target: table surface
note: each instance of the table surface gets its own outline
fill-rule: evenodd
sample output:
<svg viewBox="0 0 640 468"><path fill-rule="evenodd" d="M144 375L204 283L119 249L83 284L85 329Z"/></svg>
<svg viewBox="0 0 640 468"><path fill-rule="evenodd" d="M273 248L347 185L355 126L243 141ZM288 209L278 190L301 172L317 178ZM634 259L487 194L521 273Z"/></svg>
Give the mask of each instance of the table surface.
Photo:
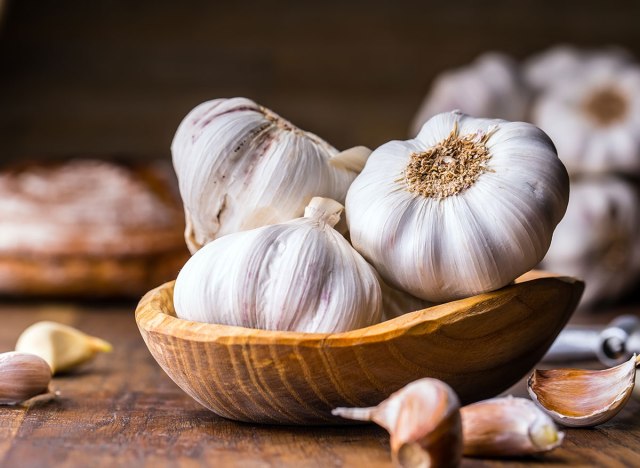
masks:
<svg viewBox="0 0 640 468"><path fill-rule="evenodd" d="M203 408L180 390L164 373L149 353L136 327L133 311L136 304L81 304L4 302L0 306L0 351L11 351L19 333L33 322L46 319L68 324L111 341L115 347L113 353L100 356L89 365L73 374L53 378L52 386L59 394L53 401L34 403L26 407L0 407L0 466L14 467L49 466L240 466L246 467L281 466L391 466L387 432L373 425L311 428L249 425L223 419ZM640 401L632 400L613 421L593 429L567 429L563 446L548 455L522 460L483 460L464 458L463 467L529 466L640 466ZM580 315L573 321L580 323L605 323L618 313L638 311L638 307L627 307L596 315ZM522 381L509 392L524 396L524 386Z"/></svg>

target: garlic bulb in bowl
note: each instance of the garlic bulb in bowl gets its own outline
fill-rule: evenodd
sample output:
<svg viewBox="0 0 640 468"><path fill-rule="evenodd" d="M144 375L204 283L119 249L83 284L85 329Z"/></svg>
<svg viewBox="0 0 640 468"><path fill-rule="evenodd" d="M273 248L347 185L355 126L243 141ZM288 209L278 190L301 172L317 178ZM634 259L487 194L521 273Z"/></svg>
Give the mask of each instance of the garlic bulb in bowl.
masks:
<svg viewBox="0 0 640 468"><path fill-rule="evenodd" d="M436 77L430 90L417 112L412 124L413 135L418 133L425 122L430 118L439 113L458 109L472 116L498 118L510 120L520 120L524 118L528 102L528 92L522 81L517 64L508 56L502 53L490 52L480 56L467 66L445 72Z"/></svg>
<svg viewBox="0 0 640 468"><path fill-rule="evenodd" d="M227 235L210 243L194 254L181 271L175 283L174 302L177 317L188 320L271 330L331 333L364 327L380 322L382 312L382 302L379 282L375 271L333 227L338 221L344 206L330 199L315 197L306 208L304 217L283 223Z"/></svg>
<svg viewBox="0 0 640 468"><path fill-rule="evenodd" d="M285 221L301 216L305 206L313 196L324 196L343 202L349 185L363 167L370 151L363 147L356 147L340 153L332 146L314 134L301 130L269 110L246 98L233 98L208 101L197 106L181 122L172 143L173 161L185 209L186 223L185 240L192 253L210 241L227 234Z"/></svg>
<svg viewBox="0 0 640 468"><path fill-rule="evenodd" d="M364 169L349 189L346 202L347 220L353 245L377 270L386 282L419 298L435 302L444 302L500 288L539 263L548 249L554 229L563 216L568 202L569 180L565 168L557 157L553 144L546 134L531 124L488 119L477 119L458 112L438 114L428 121L414 140L388 142L372 153Z"/></svg>
<svg viewBox="0 0 640 468"><path fill-rule="evenodd" d="M581 303L584 308L604 300L614 300L636 283L640 277L640 196L632 184L614 176L592 176L573 180L571 188L572 193L566 215L557 228L550 248L541 265L548 270L578 277L585 280L585 290Z"/></svg>

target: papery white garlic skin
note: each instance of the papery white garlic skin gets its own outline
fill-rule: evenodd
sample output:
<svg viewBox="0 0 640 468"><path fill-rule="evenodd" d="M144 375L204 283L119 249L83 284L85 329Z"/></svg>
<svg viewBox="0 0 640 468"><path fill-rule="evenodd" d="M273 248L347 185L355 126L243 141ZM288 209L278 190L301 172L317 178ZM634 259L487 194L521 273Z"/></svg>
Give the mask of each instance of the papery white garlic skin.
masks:
<svg viewBox="0 0 640 468"><path fill-rule="evenodd" d="M571 196L566 215L556 229L550 248L541 264L544 269L576 277L585 281L585 289L581 303L581 307L589 307L600 301L607 300L614 300L636 283L640 274L640 196L632 184L614 176L594 176L580 178L572 181Z"/></svg>
<svg viewBox="0 0 640 468"><path fill-rule="evenodd" d="M198 105L181 122L172 143L173 161L184 205L187 224L185 238L192 253L210 241L227 234L285 221L301 216L304 208L313 196L330 197L343 203L349 185L363 166L370 151L363 147L356 147L342 153L314 134L300 130L271 111L246 98L212 100Z"/></svg>
<svg viewBox="0 0 640 468"><path fill-rule="evenodd" d="M504 397L491 399L465 406L461 410L464 446L464 455L469 456L525 456L545 452L557 447L561 444L565 434L558 431L552 419L548 416L531 401L523 398Z"/></svg>
<svg viewBox="0 0 640 468"><path fill-rule="evenodd" d="M390 434L390 442L393 459L396 466L407 467L457 467L462 457L462 431L459 399L453 390L444 382L431 378L423 378L410 383L390 396L376 407L362 408L337 408L332 411L334 415L356 420L372 421L386 429Z"/></svg>
<svg viewBox="0 0 640 468"><path fill-rule="evenodd" d="M427 122L414 140L388 142L372 153L364 169L349 189L346 204L347 219L353 246L373 265L387 283L426 301L443 302L497 289L504 286L539 263L548 249L554 229L566 210L569 192L569 179L547 135L531 124L488 119L476 119L457 112L438 114ZM449 196L425 195L411 191L406 172L412 157L432 151L453 134L451 129L456 129L458 136L482 143L490 158L480 166L484 169L467 188ZM441 166L460 164L466 172L467 167L457 155L444 157Z"/></svg>
<svg viewBox="0 0 640 468"><path fill-rule="evenodd" d="M425 122L430 118L439 113L458 109L467 114L477 117L502 118L508 120L524 120L528 101L528 93L522 81L517 64L505 54L493 52L489 52L478 57L470 64L460 68L447 71L436 77L429 92L422 103L412 123L412 134L418 133Z"/></svg>
<svg viewBox="0 0 640 468"><path fill-rule="evenodd" d="M274 330L309 332L340 332L368 326L379 322L381 318L381 294L377 275L374 270L333 227L337 222L344 207L330 199L314 198L305 211L305 217L283 223L227 235L208 244L191 257L178 276L174 292L174 304L178 318L202 322Z"/></svg>
<svg viewBox="0 0 640 468"><path fill-rule="evenodd" d="M640 174L640 66L620 60L602 60L589 61L580 65L579 71L548 85L537 99L532 109L532 122L547 132L556 145L559 156L566 166L570 174L599 173L619 171L629 173Z"/></svg>

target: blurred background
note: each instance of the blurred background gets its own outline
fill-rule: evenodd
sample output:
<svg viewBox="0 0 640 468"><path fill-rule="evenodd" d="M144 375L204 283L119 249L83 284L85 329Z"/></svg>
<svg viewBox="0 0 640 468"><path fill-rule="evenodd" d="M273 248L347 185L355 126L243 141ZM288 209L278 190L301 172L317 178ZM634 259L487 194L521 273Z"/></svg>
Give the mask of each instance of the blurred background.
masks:
<svg viewBox="0 0 640 468"><path fill-rule="evenodd" d="M519 60L560 42L595 47L612 44L622 45L637 55L640 51L640 3L632 1L484 1L355 1L289 2L232 1L105 0L7 0L0 35L0 121L1 161L13 160L31 155L125 153L138 157L168 157L171 138L182 117L199 102L216 97L246 96L272 109L303 128L317 133L340 149L359 144L374 147L390 139L407 137L415 113L435 76L447 68L463 66L487 50L504 51Z"/></svg>
<svg viewBox="0 0 640 468"><path fill-rule="evenodd" d="M245 96L273 110L304 129L316 133L340 149L362 144L374 148L388 140L412 137L421 123L435 113L455 107L480 116L532 121L550 134L572 176L573 205L555 235L545 268L587 279L588 291L584 302L605 304L633 291L640 275L640 211L637 190L640 167L640 54L639 1L473 1L443 2L405 1L241 2L121 0L0 0L0 143L0 165L24 160L95 156L123 157L134 160L170 159L170 143L180 120L196 105L211 98Z"/></svg>

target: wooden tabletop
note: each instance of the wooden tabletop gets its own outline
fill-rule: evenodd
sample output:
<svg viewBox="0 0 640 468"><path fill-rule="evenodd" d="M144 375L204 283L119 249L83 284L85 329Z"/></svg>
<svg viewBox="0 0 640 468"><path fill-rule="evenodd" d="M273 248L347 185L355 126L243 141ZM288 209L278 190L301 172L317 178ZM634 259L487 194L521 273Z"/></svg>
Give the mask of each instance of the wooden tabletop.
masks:
<svg viewBox="0 0 640 468"><path fill-rule="evenodd" d="M3 302L0 306L0 351L11 351L20 332L33 322L46 319L62 322L109 340L114 346L114 353L99 356L94 362L74 374L54 378L52 386L59 394L53 401L35 403L27 407L0 407L0 466L16 467L87 466L95 467L162 466L235 466L251 467L286 466L365 466L369 468L391 466L387 432L373 425L350 427L296 427L262 426L238 423L223 419L205 409L185 394L169 379L155 362L142 341L134 320L134 303L106 304L80 304ZM529 466L640 466L640 401L632 400L613 421L594 429L567 429L563 446L548 455L524 460L490 460L464 459L463 467ZM636 306L603 314L577 317L577 321L583 323L605 323L617 313L637 311ZM524 395L522 381L510 393Z"/></svg>

